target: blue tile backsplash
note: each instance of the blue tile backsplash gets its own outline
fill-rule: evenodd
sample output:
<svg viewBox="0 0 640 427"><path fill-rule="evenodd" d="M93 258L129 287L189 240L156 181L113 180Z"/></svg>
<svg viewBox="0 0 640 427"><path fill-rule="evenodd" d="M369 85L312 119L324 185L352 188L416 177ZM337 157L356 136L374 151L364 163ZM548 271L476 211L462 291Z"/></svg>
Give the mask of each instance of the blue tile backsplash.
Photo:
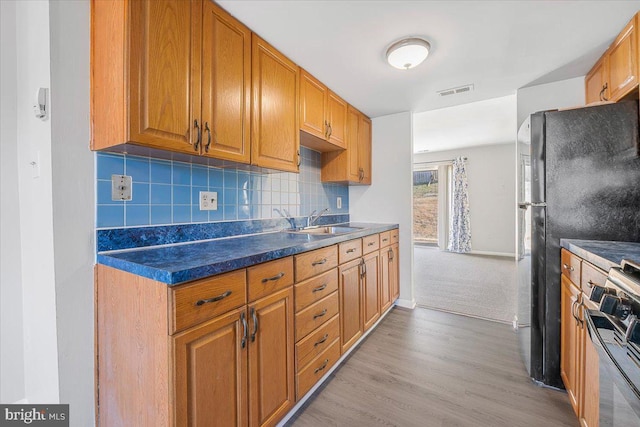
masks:
<svg viewBox="0 0 640 427"><path fill-rule="evenodd" d="M349 214L348 185L320 182L320 153L301 146L301 158L300 173L263 173L233 168L223 169L175 161L169 161L121 154L97 153L97 197L96 228L114 228L153 225L163 225L280 218L275 210L288 211L294 217L306 216L314 210L320 210L329 207L332 214ZM132 176L133 185L132 200L127 202L111 200L111 178L112 174ZM199 206L199 191L216 191L218 195L218 211L200 211ZM337 208L337 197L342 197L342 208Z"/></svg>

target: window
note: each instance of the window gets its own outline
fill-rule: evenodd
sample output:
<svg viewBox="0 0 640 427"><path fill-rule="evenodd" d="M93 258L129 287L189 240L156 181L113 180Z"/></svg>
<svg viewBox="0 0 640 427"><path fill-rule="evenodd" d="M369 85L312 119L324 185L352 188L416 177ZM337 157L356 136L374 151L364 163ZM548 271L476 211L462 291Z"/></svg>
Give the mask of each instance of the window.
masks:
<svg viewBox="0 0 640 427"><path fill-rule="evenodd" d="M416 171L413 172L413 201L414 243L433 245L438 245L438 217L439 219L438 199L439 183L438 178L439 172L436 166L432 169Z"/></svg>

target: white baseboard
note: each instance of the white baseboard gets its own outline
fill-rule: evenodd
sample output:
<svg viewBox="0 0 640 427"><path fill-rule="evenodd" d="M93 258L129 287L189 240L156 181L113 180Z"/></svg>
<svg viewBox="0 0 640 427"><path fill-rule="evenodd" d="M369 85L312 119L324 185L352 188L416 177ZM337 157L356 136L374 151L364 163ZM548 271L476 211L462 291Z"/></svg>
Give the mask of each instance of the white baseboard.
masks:
<svg viewBox="0 0 640 427"><path fill-rule="evenodd" d="M515 253L494 252L488 251L476 251L472 250L469 254L478 255L486 255L490 256L507 257L515 258Z"/></svg>
<svg viewBox="0 0 640 427"><path fill-rule="evenodd" d="M415 300L397 299L395 303L396 306L413 310L416 306L416 302Z"/></svg>

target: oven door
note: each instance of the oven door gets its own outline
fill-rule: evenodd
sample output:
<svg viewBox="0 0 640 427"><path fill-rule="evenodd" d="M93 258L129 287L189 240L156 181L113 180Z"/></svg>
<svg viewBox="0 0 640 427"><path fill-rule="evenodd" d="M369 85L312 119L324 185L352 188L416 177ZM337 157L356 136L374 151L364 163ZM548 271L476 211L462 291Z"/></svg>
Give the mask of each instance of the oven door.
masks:
<svg viewBox="0 0 640 427"><path fill-rule="evenodd" d="M640 377L640 366L629 353L620 333L607 316L596 310L585 310L589 337L597 350L599 358L599 427L619 427L640 426L640 393L638 389L640 385L637 381Z"/></svg>

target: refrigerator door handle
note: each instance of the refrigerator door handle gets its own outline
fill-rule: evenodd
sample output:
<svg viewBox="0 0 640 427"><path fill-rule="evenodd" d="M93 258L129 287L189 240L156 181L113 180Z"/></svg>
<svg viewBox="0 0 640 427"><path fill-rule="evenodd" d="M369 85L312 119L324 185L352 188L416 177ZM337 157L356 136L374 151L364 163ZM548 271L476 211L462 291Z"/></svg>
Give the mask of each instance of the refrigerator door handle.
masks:
<svg viewBox="0 0 640 427"><path fill-rule="evenodd" d="M526 210L529 206L534 207L545 207L547 206L546 202L524 202L518 204L519 208L522 209Z"/></svg>

